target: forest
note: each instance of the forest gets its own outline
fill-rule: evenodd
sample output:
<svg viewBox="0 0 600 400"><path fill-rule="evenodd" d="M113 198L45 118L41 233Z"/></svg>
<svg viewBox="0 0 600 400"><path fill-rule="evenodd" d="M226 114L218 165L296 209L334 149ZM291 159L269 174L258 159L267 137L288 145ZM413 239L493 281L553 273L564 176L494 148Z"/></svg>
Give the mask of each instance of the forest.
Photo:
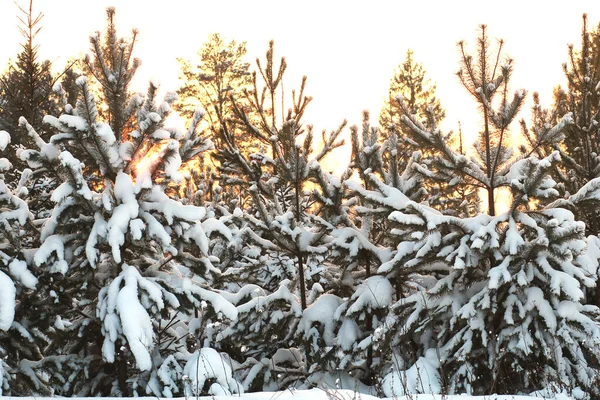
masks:
<svg viewBox="0 0 600 400"><path fill-rule="evenodd" d="M583 15L580 44L566 48L565 86L555 86L552 106L543 108L537 95L510 86L515 62L506 54L503 41L489 36L483 24L474 38L457 43L457 77L471 97L481 128L473 143L460 132L440 129L445 111L432 80L410 50L390 78L389 98L375 119L365 112L362 125L315 132L304 116L312 99L306 92L306 76L292 88L286 79L287 59L276 57L274 41L267 44L264 57L248 63L245 44L211 34L198 51L199 63L179 59L183 83L178 92L159 97L159 86L150 81L146 93L133 92L130 84L140 64L135 52L137 30L125 38L116 31L114 8L107 8L105 31L91 34L89 54L56 71L51 61L40 59L35 38L42 24L31 0L19 18L23 46L0 77L0 396L107 396L198 397L310 388L347 389L384 398L423 393L486 395L497 394L550 396L560 393L579 399L600 399L600 292L597 288L600 256L600 26L591 29ZM336 150L352 152L348 165L336 165ZM185 120L185 130L169 124L174 114ZM523 111L527 97L533 99L530 112Z"/></svg>

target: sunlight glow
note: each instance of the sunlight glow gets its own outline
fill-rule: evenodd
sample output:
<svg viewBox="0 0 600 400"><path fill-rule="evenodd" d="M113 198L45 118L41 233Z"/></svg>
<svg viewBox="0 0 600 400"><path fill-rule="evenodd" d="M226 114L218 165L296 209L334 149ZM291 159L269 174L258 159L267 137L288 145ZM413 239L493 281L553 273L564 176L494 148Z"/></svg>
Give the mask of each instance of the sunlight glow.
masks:
<svg viewBox="0 0 600 400"><path fill-rule="evenodd" d="M247 41L248 61L254 66L255 57L263 58L271 39L275 40L276 59L285 55L288 65L285 88L297 87L303 75L308 75L306 93L314 98L306 111L304 123L313 124L315 132L334 129L344 120L360 125L363 108L371 110L371 122L375 125L395 67L404 59L407 48L413 49L415 60L423 64L430 78L437 85L437 95L448 115L441 125L443 131L457 131L460 122L466 143L475 138L481 123L475 104L455 76L458 66L457 42L464 39L470 49L474 49L478 24L488 24L490 37L504 39L506 54L515 60L512 90L523 88L529 91L526 105L518 118L528 118L532 92L539 91L543 106L551 105L553 87L564 82L562 64L567 61L567 44L580 42L581 14L589 12L589 27L595 27L600 16L595 1L574 0L566 7L543 6L535 2L508 0L497 6L481 7L481 3L475 0L456 2L380 2L370 3L306 0L294 8L294 18L290 20L290 10L275 0L266 0L259 3L233 0L224 5L220 2L192 2L185 0L129 0L125 2L106 0L87 2L84 10L78 0L34 0L34 11L43 13L42 30L36 39L40 57L50 59L58 71L73 57L79 57L88 51L90 34L104 30L106 6L116 6L116 22L121 36L129 36L133 28L140 29L135 54L143 62L133 82L134 90L145 91L149 79L162 81L162 91L175 90L180 86L178 56L197 63L196 53L211 32L219 32L225 40ZM0 60L14 59L19 50L18 7L12 2L4 2L0 7L0 35L3 39ZM339 149L328 161L332 171L343 171L349 160L348 149ZM148 168L159 150L140 161L136 167L138 173ZM518 135L519 129L515 126L511 135ZM22 6L27 0L17 0Z"/></svg>
<svg viewBox="0 0 600 400"><path fill-rule="evenodd" d="M294 20L311 29L290 29L288 10L275 0L262 1L258 4L231 0L225 8L221 2L157 1L130 0L126 2L103 0L86 3L85 12L77 0L36 0L33 7L45 14L39 36L40 55L54 61L57 68L89 49L89 34L104 28L106 6L116 5L118 29L126 37L134 27L140 30L136 54L143 62L134 83L142 91L150 78L160 78L165 90L177 89L179 71L176 56L194 60L195 54L211 32L220 32L224 38L248 42L248 61L263 56L270 39L275 39L276 53L286 56L288 63L288 87L296 86L303 74L308 76L307 93L315 98L307 110L306 121L314 124L317 132L322 128L333 129L346 117L352 124L360 124L362 109L370 109L375 121L395 67L402 61L407 48L413 48L416 60L423 63L433 81L437 82L438 94L448 115L442 128L456 130L460 120L466 136L479 129L474 106L454 75L458 67L457 42L463 39L473 46L478 24L488 23L491 37L505 38L507 52L516 62L513 90L522 87L532 92L539 91L544 104L550 104L552 88L563 81L561 64L566 61L566 45L579 42L582 12L590 12L590 26L595 26L600 15L593 15L598 6L592 1L573 1L566 7L543 7L536 3L511 0L502 3L502 7L480 7L480 3L473 0L456 3L436 1L427 4L416 2L378 2L367 5L336 0L327 2L308 0L294 8ZM0 8L0 34L3 39L0 60L13 59L20 48L16 17L18 10L14 2L4 2Z"/></svg>

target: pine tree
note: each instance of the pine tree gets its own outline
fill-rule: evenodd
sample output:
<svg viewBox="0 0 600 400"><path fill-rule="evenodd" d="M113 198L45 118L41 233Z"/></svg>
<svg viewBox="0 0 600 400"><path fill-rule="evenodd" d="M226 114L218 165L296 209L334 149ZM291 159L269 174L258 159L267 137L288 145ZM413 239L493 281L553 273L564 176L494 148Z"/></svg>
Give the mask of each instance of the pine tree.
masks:
<svg viewBox="0 0 600 400"><path fill-rule="evenodd" d="M190 60L178 59L181 69L181 74L184 84L178 91L179 99L175 104L174 109L187 119L191 119L196 108L203 107L209 112L205 118L209 122L211 129L218 130L222 124L227 124L232 115L230 98L233 94L239 102L241 92L251 86L251 75L249 71L250 65L243 60L246 54L246 42L238 43L234 41L226 42L217 32L210 35L199 51L200 63L192 67Z"/></svg>
<svg viewBox="0 0 600 400"><path fill-rule="evenodd" d="M211 264L217 260L209 255L209 232L229 235L225 227L207 216L205 208L184 204L167 196L166 192L177 188L183 179L181 171L212 145L200 135L195 124L186 133L162 126L175 97L172 93L160 104L156 99L156 87L151 84L146 96L129 93L128 85L139 62L131 59L136 35L130 40L118 38L114 23L115 10L109 7L107 32L102 42L98 33L91 38L93 56L86 59L91 76L97 78L103 91L98 103L85 77L76 79L80 94L75 107L68 106L60 117L45 116L44 121L55 134L47 143L23 117L20 122L38 147L24 151L21 156L33 170L32 177L42 170L55 179L51 197L54 207L41 228L39 246L31 260L41 272L41 293L50 293L51 299L39 297L40 315L51 315L53 328L48 331L51 341L42 360L29 363L37 387L49 385L56 395L138 395L173 396L183 394L186 363L201 351L187 346L185 339L190 324L205 326L226 318L235 319L236 309L209 287L219 271ZM208 329L198 335L202 347L212 346L212 332ZM237 390L231 381L225 391Z"/></svg>
<svg viewBox="0 0 600 400"><path fill-rule="evenodd" d="M52 71L52 63L48 60L41 60L38 53L39 45L35 43L35 39L41 29L40 25L43 18L41 13L35 14L33 10L33 0L29 0L29 8L18 7L22 15L19 17L20 25L19 30L23 37L22 50L17 56L15 61L9 64L8 68L0 77L0 129L6 130L12 133L11 147L13 151L8 152L9 159L16 169L20 170L24 167L14 151L22 145L29 144L26 133L19 129L18 121L21 116L27 118L46 140L48 136L42 124L42 117L48 113L56 113L58 109L58 104L52 92L55 83L61 78L62 74L55 75ZM16 185L19 177L16 171L6 175L8 185ZM71 68L67 67L67 71Z"/></svg>
<svg viewBox="0 0 600 400"><path fill-rule="evenodd" d="M450 214L471 215L475 213L478 200L475 192L467 190L464 185L457 184L449 185L449 180L441 179L431 171L435 170L434 159L438 150L433 147L421 145L413 140L407 126L402 121L402 116L407 113L432 130L445 118L445 111L436 95L436 86L427 77L425 69L422 64L414 60L412 51L408 50L404 61L396 70L394 75L390 82L389 92L379 116L379 129L389 137L395 136L394 144L395 148L393 161L386 157L382 158L384 164L395 162L398 166L386 166L390 170L394 168L404 172L415 152L421 153L421 160L419 164L428 167L421 169L424 184L428 192L428 201L430 205L439 210ZM456 136L451 133L444 139L449 142L453 142ZM397 96L402 96L406 110L396 100ZM462 152L462 132L459 132L459 152Z"/></svg>
<svg viewBox="0 0 600 400"><path fill-rule="evenodd" d="M584 305L585 291L596 283L598 239L584 237L584 224L576 220L571 212L552 204L545 207L535 207L558 195L549 173L560 157L555 152L542 159L532 157L515 159L504 143L509 126L523 100L523 92L518 90L510 101L507 87L512 63L500 64L501 52L491 59L485 27L481 27L478 52L475 58L467 54L464 43L460 43L462 68L458 75L469 92L477 99L484 118L483 129L475 146L478 158L470 159L448 147L440 130L428 128L407 112L403 118L415 140L439 149L439 172L449 176L468 177L471 183L488 191L488 213L468 218L445 216L425 205L412 201L398 190L383 186L378 193L357 187L366 196L379 197L378 203L393 205L396 209L389 216L399 243L391 259L380 266L379 273L407 275L416 290L394 304L382 329L373 336L389 365L385 390L388 395L397 394L392 388L418 363L440 370L433 386L449 392L464 392L476 394L530 392L558 382L568 382L592 393L595 389L600 328L598 307ZM508 187L512 194L509 211L496 216L493 194L500 187ZM568 115L539 136L553 142L571 121ZM492 100L497 91L501 97L497 110L493 107ZM401 107L408 112L408 107L400 100Z"/></svg>
<svg viewBox="0 0 600 400"><path fill-rule="evenodd" d="M174 105L174 109L187 119L193 118L194 110L199 107L207 111L204 119L209 125L208 136L218 147L222 147L220 129L230 132L238 138L237 143L241 152L246 155L257 150L251 136L233 122L234 115L232 102L235 101L240 106L245 103L243 92L251 88L252 82L248 63L243 60L246 54L246 42L238 43L234 41L227 42L217 33L210 35L207 42L203 44L198 53L200 60L194 67L189 60L178 59L181 69L182 87L177 91L179 98ZM225 185L218 170L219 160L213 156L209 161L194 169L204 176L203 182L213 182L209 190L203 190L202 195L205 200L214 201L232 201L237 203L244 198L244 192L240 190L239 185ZM190 184L198 186L195 180L190 180ZM203 183L199 185L206 187Z"/></svg>
<svg viewBox="0 0 600 400"><path fill-rule="evenodd" d="M243 207L245 246L237 260L232 266L233 274L252 277L239 291L235 301L238 309L238 320L224 331L221 336L244 371L244 388L272 389L286 387L290 381L306 376L312 364L318 362L318 355L307 349L303 342L304 332L299 332L298 328L303 314L314 300L337 279L326 263L328 248L328 234L330 227L316 223L320 212L324 212L328 201L334 208L335 190L332 177L322 170L319 163L332 149L342 144L338 139L344 125L330 134L322 133L323 147L318 151L314 149L312 127L304 125L302 119L311 98L305 95L306 77L302 80L299 91L292 90L292 105L286 111L282 98L282 84L286 67L285 58L277 66L271 41L264 63L257 59L258 73L253 73L253 88L244 92L244 102L239 102L231 96L235 125L221 126L217 140L222 147L216 147L216 154L221 163L223 184L241 184L251 200ZM239 150L244 139L236 134L236 130L244 131L253 138L259 151L247 154Z"/></svg>
<svg viewBox="0 0 600 400"><path fill-rule="evenodd" d="M554 146L561 154L562 163L556 171L555 176L566 196L576 193L586 184L598 176L600 161L598 157L600 153L600 128L598 123L600 119L600 26L589 32L587 22L587 17L584 13L581 36L581 48L577 50L571 44L568 49L568 56L569 62L563 65L564 72L567 79L567 87L563 89L559 87L555 91L555 101L553 115L563 115L569 113L573 116L573 123L566 127L564 131L564 139L559 146ZM586 224L586 230L588 234L597 235L600 231L598 223L598 204L592 202L591 204L580 204L581 208L573 210Z"/></svg>
<svg viewBox="0 0 600 400"><path fill-rule="evenodd" d="M11 170L12 166L6 158L0 158L0 201L1 205L0 222L2 227L0 235L0 386L0 394L13 395L32 392L26 372L21 361L21 357L39 358L41 354L40 343L35 339L39 332L32 330L24 314L26 300L36 288L38 281L36 277L31 273L25 260L30 244L24 234L26 225L31 222L31 216L26 201L12 193L6 186L3 179L5 172ZM0 131L0 150L4 151L10 142L10 135L5 131Z"/></svg>

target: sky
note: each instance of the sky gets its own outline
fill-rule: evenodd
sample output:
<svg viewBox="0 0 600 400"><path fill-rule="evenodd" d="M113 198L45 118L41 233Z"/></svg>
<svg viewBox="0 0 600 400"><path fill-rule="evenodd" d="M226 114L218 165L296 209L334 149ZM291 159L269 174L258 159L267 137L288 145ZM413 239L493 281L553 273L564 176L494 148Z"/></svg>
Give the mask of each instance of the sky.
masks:
<svg viewBox="0 0 600 400"><path fill-rule="evenodd" d="M247 42L249 62L265 54L269 40L275 39L276 56L285 56L288 64L285 88L298 87L302 76L308 75L307 93L315 97L304 118L319 130L336 128L345 118L352 124L360 124L362 110L369 109L375 123L396 66L402 62L408 48L412 49L416 60L423 63L430 77L437 85L437 94L448 115L442 128L456 130L460 120L464 134L473 137L479 123L474 102L469 98L455 76L458 66L457 42L464 39L473 51L479 24L487 24L490 37L504 39L506 54L515 60L512 89L524 88L530 93L540 92L542 103L549 106L553 86L564 82L561 64L567 61L567 43L580 44L581 14L588 12L590 26L596 26L600 17L596 1L574 0L564 3L519 0L489 1L484 0L426 1L370 1L306 0L302 1L272 0L243 1L223 0L85 0L34 0L34 9L43 13L42 30L37 38L41 56L61 66L71 57L85 54L89 48L89 35L105 27L105 7L115 5L117 26L122 36L129 36L133 27L140 31L135 54L143 63L135 82L136 90L144 90L148 79L160 79L165 90L175 90L178 86L179 69L176 58L182 57L196 62L196 53L211 32L218 32L227 39ZM18 8L12 0L0 0L0 64L17 55L20 40L17 22ZM26 7L29 0L16 0L17 4Z"/></svg>

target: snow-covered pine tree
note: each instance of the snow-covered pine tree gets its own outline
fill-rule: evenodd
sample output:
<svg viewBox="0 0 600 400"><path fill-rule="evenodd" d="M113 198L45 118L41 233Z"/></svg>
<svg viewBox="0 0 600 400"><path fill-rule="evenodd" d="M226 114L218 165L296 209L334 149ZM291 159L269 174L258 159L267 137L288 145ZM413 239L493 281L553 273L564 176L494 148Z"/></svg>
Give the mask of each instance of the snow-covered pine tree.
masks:
<svg viewBox="0 0 600 400"><path fill-rule="evenodd" d="M600 176L600 43L600 26L590 31L588 28L587 15L584 14L582 19L581 46L579 50L570 44L568 48L568 63L562 64L567 82L567 88L556 88L553 110L548 117L571 113L574 122L564 129L564 140L552 147L560 152L562 161L553 175L559 184L560 192L566 197L576 193L587 183ZM593 200L586 203L580 203L578 208L573 210L580 219L586 223L586 229L589 234L598 235L600 231L599 216L599 204ZM538 123L534 122L534 128L538 127L545 122L542 118Z"/></svg>
<svg viewBox="0 0 600 400"><path fill-rule="evenodd" d="M531 209L531 200L557 195L553 181L548 175L550 165L558 159L555 153L550 157L540 161L534 158L524 159L512 165L509 177L513 199L509 212L498 216L481 215L465 219L443 216L431 209L408 201L398 192L394 196L399 205L404 200L406 205L390 215L403 241L392 261L381 266L380 271L396 268L430 271L433 266L448 267L449 274L395 304L382 332L386 348L397 349L394 361L397 370L387 380L395 382L394 374L400 375L430 350L434 351L441 376L439 385L452 392L491 393L529 392L555 383L568 382L589 391L595 388L597 357L600 341L599 309L583 305L585 287L593 287L598 263L598 242L584 237L584 224L575 220L571 212L560 208Z"/></svg>
<svg viewBox="0 0 600 400"><path fill-rule="evenodd" d="M428 165L431 170L434 156L438 150L434 148L420 145L414 141L408 132L408 128L402 121L402 116L405 112L396 100L396 96L402 96L409 113L414 116L426 126L435 129L431 124L438 124L445 118L445 111L436 95L436 87L427 76L425 69L422 64L415 61L412 50L407 50L405 59L396 69L390 83L386 99L379 115L379 128L386 137L395 137L395 143L394 161L398 166L385 166L389 170L396 168L403 172L411 160L414 152L418 151L422 157L420 163ZM427 188L429 205L446 213L466 216L475 214L477 207L476 192L467 190L461 185L455 185L449 186L447 180L438 180L439 176L429 173L423 175L423 185ZM449 142L455 141L456 136L451 131L445 139ZM459 132L458 142L459 152L462 146L462 132ZM393 162L386 156L382 159L385 164Z"/></svg>
<svg viewBox="0 0 600 400"><path fill-rule="evenodd" d="M241 228L246 245L240 249L240 255L224 274L247 277L246 285L237 290L235 302L238 309L238 320L221 334L224 345L229 346L232 357L242 364L245 389L272 389L285 387L308 372L312 364L319 361L320 348L315 351L304 347L305 330L299 326L303 313L311 303L335 281L326 260L329 227L316 223L325 201L332 207L338 206L334 178L322 170L319 162L334 148L341 144L338 138L344 125L330 134L323 133L321 151L314 150L312 127L304 125L302 119L311 98L305 95L305 77L298 91L292 90L292 104L288 111L282 102L282 83L286 67L285 58L277 66L271 41L264 64L257 59L258 73L253 73L253 89L244 91L245 99L243 103L231 98L235 118L226 126L221 127L217 139L221 146L216 149L223 185L242 184L250 200L244 208L244 224ZM240 151L242 138L235 133L241 130L252 137L260 151L248 154Z"/></svg>
<svg viewBox="0 0 600 400"><path fill-rule="evenodd" d="M216 147L221 147L219 130L224 129L236 137L240 151L245 155L258 151L255 147L256 143L248 133L233 122L233 98L239 106L246 103L243 91L251 88L252 84L251 74L249 70L250 64L244 61L246 53L246 43L233 41L226 42L222 36L216 33L210 35L198 52L199 62L194 66L190 60L178 59L181 69L182 87L177 91L179 98L174 104L174 109L187 119L192 119L195 107L201 107L207 111L204 119L208 124L207 136L214 142ZM240 190L240 185L235 183L230 179L220 179L218 168L213 168L219 165L218 154L211 154L210 162L195 169L206 178L197 182L196 186L200 186L202 190L197 192L198 197L214 202L226 201L233 202L229 207L233 209L246 199L247 194ZM225 185L226 180L229 184Z"/></svg>
<svg viewBox="0 0 600 400"><path fill-rule="evenodd" d="M382 329L374 335L387 355L389 369L383 387L387 396L400 394L402 379L420 364L429 371L438 370L439 375L413 390L420 392L440 390L483 394L529 392L552 384L568 382L587 391L594 391L596 386L600 327L598 307L584 305L584 288L594 286L598 261L598 240L584 238L584 224L577 221L569 210L552 207L538 207L539 201L556 196L555 183L549 176L549 170L559 157L555 152L544 158L512 158L504 142L511 121L515 116L523 96L518 91L509 102L507 85L511 69L510 65L491 65L485 28L482 26L477 57L468 56L462 41L460 45L464 70L459 75L472 95L476 97L484 114L484 130L475 146L479 158L468 158L451 150L445 143L440 130L430 130L407 112L403 118L415 140L440 149L442 172L448 175L465 176L478 186L486 189L493 201L493 192L500 187L509 187L512 197L508 212L496 216L494 201L488 202L488 213L468 218L445 216L427 206L413 202L397 190L389 189L376 195L398 209L389 216L400 242L391 260L379 267L379 274L408 273L421 288L395 304ZM557 138L570 120L569 115L547 131L548 137ZM498 110L494 109L490 100L497 89L502 95ZM493 70L499 70L501 75L494 77Z"/></svg>
<svg viewBox="0 0 600 400"><path fill-rule="evenodd" d="M541 108L539 96L534 95L534 103L530 127L522 121L522 130L529 143L539 142L544 143L550 127L563 115L570 113L574 122L565 127L561 136L535 149L538 157L546 155L553 151L559 151L562 160L553 169L553 177L558 183L557 188L566 201L561 203L561 207L566 207L575 214L577 218L586 223L586 234L596 235L600 234L600 226L598 222L600 204L594 196L582 196L578 194L572 201L568 199L586 186L586 192L594 192L589 184L599 177L600 165L599 151L600 127L600 26L589 32L586 15L584 13L581 36L581 48L577 50L572 44L568 48L568 63L562 64L567 81L567 87L564 89L559 86L554 91L554 103L550 110ZM591 289L587 300L600 306L600 289Z"/></svg>
<svg viewBox="0 0 600 400"><path fill-rule="evenodd" d="M38 148L22 151L21 156L33 170L32 176L41 171L54 177L56 184L52 191L53 211L41 227L40 244L32 261L45 275L43 291L52 295L45 311L55 318L48 334L52 339L45 358L31 366L40 386L50 381L56 395L145 395L165 396L184 395L184 382L197 383L204 370L184 366L201 355L201 349L194 355L187 349L185 338L192 324L205 326L222 319L235 319L237 311L230 303L209 288L210 281L220 272L212 264L216 259L208 254L208 234L219 231L228 236L224 225L206 216L206 208L187 205L169 197L166 192L175 191L183 181L182 170L212 144L198 134L195 123L186 133L163 126L175 95L168 95L162 104L156 101L156 86L151 84L146 96L131 93L128 86L139 62L131 58L135 39L127 40L118 37L114 22L115 10L109 7L107 31L102 41L99 34L91 36L92 56L86 59L90 75L104 91L98 104L85 76L76 80L81 94L75 107L68 106L60 117L46 116L43 121L56 133L45 142L24 117L21 122ZM210 346L213 342L209 329L199 337L201 347ZM226 394L238 389L231 380L223 389Z"/></svg>
<svg viewBox="0 0 600 400"><path fill-rule="evenodd" d="M22 363L22 356L38 359L41 355L41 345L39 332L33 326L34 332L23 312L26 308L27 298L35 288L37 284L37 279L30 271L26 261L29 249L31 245L26 234L26 226L32 219L26 202L8 189L4 182L4 173L12 169L11 163L5 158L0 158L0 290L0 394L11 395L28 394L32 393L26 369ZM3 155L12 138L6 131L0 131L0 151Z"/></svg>
<svg viewBox="0 0 600 400"><path fill-rule="evenodd" d="M379 191L379 183L386 182L418 200L423 199L425 194L420 177L410 171L415 160L410 160L402 169L397 150L398 136L394 128L383 132L369 124L369 113L364 111L362 128L355 126L350 127L352 153L350 167L339 179L340 196L344 201L343 206L331 211L327 218L332 221L331 234L331 256L334 263L342 268L340 288L335 293L343 297L332 313L335 322L333 330L337 336L331 351L335 362L328 361L335 369L367 384L373 384L378 366L369 337L382 323L388 306L393 301L394 289L387 279L376 275L377 267L391 258L395 238L389 235L387 216L394 208L384 204L372 202L359 191L355 190L355 186L368 190ZM360 182L353 180L354 174ZM369 295L375 290L378 294Z"/></svg>

